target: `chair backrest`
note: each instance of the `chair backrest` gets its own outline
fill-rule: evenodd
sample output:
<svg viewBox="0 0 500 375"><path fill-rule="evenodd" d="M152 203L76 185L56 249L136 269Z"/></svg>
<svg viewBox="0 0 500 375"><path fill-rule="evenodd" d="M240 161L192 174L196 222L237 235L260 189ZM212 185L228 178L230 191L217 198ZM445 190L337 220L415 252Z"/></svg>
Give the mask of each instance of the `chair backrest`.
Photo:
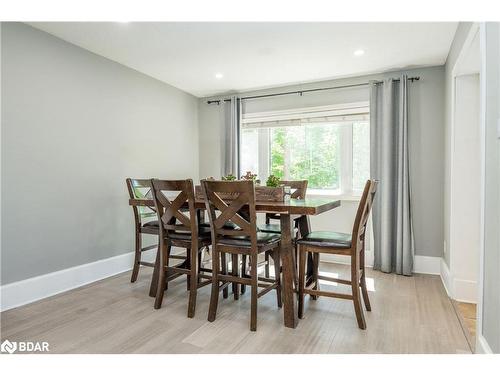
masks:
<svg viewBox="0 0 500 375"><path fill-rule="evenodd" d="M255 201L255 190L254 181L222 181L202 180L201 184L207 211L209 216L212 234L212 240L214 245L221 236L249 236L252 243L252 247L256 248L257 242L257 231ZM231 200L226 202L221 196L231 192ZM229 222L234 224L238 227L233 229L225 225ZM242 212L248 213L248 217L242 216Z"/></svg>
<svg viewBox="0 0 500 375"><path fill-rule="evenodd" d="M377 188L378 182L377 180L367 180L361 198L358 208L354 224L352 233L352 237L353 245L356 245L365 239L366 228L368 219L372 208L373 202Z"/></svg>
<svg viewBox="0 0 500 375"><path fill-rule="evenodd" d="M291 198L298 199L305 199L306 194L307 190L308 180L300 180L290 181L282 180L281 179L280 184L286 186L290 186L290 188L296 190L291 193Z"/></svg>
<svg viewBox="0 0 500 375"><path fill-rule="evenodd" d="M198 239L197 218L195 208L194 188L192 179L182 180L165 180L151 179L152 190L159 223L161 239L168 237L169 233L174 231L181 232L189 232L193 241ZM187 203L189 210L184 210ZM189 211L189 217L185 214Z"/></svg>
<svg viewBox="0 0 500 375"><path fill-rule="evenodd" d="M130 199L152 198L151 185L151 180L147 179L137 179L127 178L126 181L127 187L129 194ZM144 219L157 217L155 207L145 206L132 206L134 214L134 218L136 223L139 227Z"/></svg>

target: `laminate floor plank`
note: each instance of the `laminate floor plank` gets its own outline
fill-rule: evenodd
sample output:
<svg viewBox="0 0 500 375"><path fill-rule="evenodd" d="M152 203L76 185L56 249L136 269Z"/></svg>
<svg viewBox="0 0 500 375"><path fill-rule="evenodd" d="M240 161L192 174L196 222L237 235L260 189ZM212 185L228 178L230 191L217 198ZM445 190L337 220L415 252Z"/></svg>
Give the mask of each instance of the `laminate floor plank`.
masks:
<svg viewBox="0 0 500 375"><path fill-rule="evenodd" d="M400 276L367 270L367 283L373 311L365 313L368 328L363 331L358 329L351 301L321 297L315 301L306 296L304 316L295 330L283 327L283 311L276 306L276 295L273 290L258 300L258 313L257 332L250 332L250 289L235 302L230 294L228 299L220 297L216 322L207 322L210 286L199 289L195 318L187 318L188 294L183 276L170 283L161 309L153 310L154 299L148 296L151 268L142 268L136 283L129 283L130 273L125 273L24 306L1 313L1 338L13 341L48 341L51 353L302 353L470 353L469 347L452 305L438 277L429 275ZM320 268L326 276L349 278L349 266L322 263ZM351 287L324 281L320 289L349 292Z"/></svg>

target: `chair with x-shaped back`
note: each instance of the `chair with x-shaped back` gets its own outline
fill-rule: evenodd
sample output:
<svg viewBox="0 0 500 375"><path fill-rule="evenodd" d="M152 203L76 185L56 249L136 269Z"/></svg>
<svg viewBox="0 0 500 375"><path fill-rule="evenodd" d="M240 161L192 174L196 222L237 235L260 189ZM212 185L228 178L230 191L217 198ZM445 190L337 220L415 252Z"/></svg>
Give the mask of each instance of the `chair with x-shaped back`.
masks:
<svg viewBox="0 0 500 375"><path fill-rule="evenodd" d="M154 179L150 181L153 189L153 195L159 223L161 255L158 260L158 283L155 304L156 309L160 308L168 282L181 275L187 275L187 283L189 294L188 317L194 317L198 287L210 284L211 276L204 274L200 268L198 257L202 249L210 244L210 232L207 228L199 227L195 207L194 189L192 180L162 180ZM172 246L186 249L186 259L180 264L170 266L170 260L175 258L169 253ZM208 280L201 282L203 278Z"/></svg>
<svg viewBox="0 0 500 375"><path fill-rule="evenodd" d="M250 329L255 332L257 325L257 298L274 289L276 290L278 307L281 307L280 270L280 257L279 253L280 235L269 233L258 232L256 224L255 189L253 181L216 181L202 180L202 188L211 226L212 248L212 287L208 318L209 321L215 321L218 303L219 292L232 282L236 300L238 291L238 284L251 285L251 318ZM275 278L258 277L257 254L268 252L272 252L275 268ZM219 255L224 253L232 254L232 269L231 276L220 271ZM240 273L238 255L250 257L250 276ZM236 227L229 228L227 222L232 222ZM241 214L242 210L248 212L248 218ZM257 287L264 288L259 292Z"/></svg>
<svg viewBox="0 0 500 375"><path fill-rule="evenodd" d="M142 234L156 235L157 236L159 232L158 221L150 219L158 217L154 207L144 206L132 206L134 215L135 229L135 257L132 271L131 280L132 283L136 281L139 273L140 266L154 267L154 263L142 261L142 253L146 251L159 248L158 244L142 247ZM142 199L151 197L151 181L144 179L135 179L127 178L126 181L130 199ZM156 287L152 286L151 291Z"/></svg>

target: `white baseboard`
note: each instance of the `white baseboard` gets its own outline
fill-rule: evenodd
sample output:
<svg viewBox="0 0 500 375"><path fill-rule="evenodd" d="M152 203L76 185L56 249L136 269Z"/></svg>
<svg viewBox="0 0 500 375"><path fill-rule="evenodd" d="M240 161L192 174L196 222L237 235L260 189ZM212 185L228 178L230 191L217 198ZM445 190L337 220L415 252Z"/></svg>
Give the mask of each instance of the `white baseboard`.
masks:
<svg viewBox="0 0 500 375"><path fill-rule="evenodd" d="M76 288L117 274L131 270L134 258L134 252L124 254L77 266L24 280L0 286L0 311L5 311L17 307ZM143 260L148 261L152 261L155 255L153 250L143 253Z"/></svg>
<svg viewBox="0 0 500 375"><path fill-rule="evenodd" d="M413 272L423 274L440 275L440 269L441 257L437 257L425 256L415 255L414 258Z"/></svg>
<svg viewBox="0 0 500 375"><path fill-rule="evenodd" d="M444 286L449 297L457 301L462 302L473 303L477 303L477 294L478 286L476 281L456 278L450 271L448 267L443 258L441 258L440 271L440 275Z"/></svg>
<svg viewBox="0 0 500 375"><path fill-rule="evenodd" d="M414 258L414 268L413 272L423 274L440 275L440 263L442 258L438 257L421 256L417 255ZM327 263L334 263L350 265L350 258L346 256L334 255L322 255L321 260ZM366 262L366 267L373 268L373 259L367 257Z"/></svg>
<svg viewBox="0 0 500 375"><path fill-rule="evenodd" d="M457 301L471 303L477 303L477 294L478 286L476 281L460 279L455 278L453 279L454 287L453 285L454 295L454 299Z"/></svg>
<svg viewBox="0 0 500 375"><path fill-rule="evenodd" d="M476 348L475 353L478 354L494 354L485 338L480 334L477 335L476 344Z"/></svg>
<svg viewBox="0 0 500 375"><path fill-rule="evenodd" d="M451 274L449 269L444 259L445 258L441 258L440 263L440 276L444 287L447 293L450 298L453 298L453 284Z"/></svg>
<svg viewBox="0 0 500 375"><path fill-rule="evenodd" d="M321 262L328 263L341 264L346 265L350 265L350 257L346 256L337 255L331 254L321 254L320 259ZM370 268L372 267L372 264L369 264L369 262L367 262L366 266Z"/></svg>

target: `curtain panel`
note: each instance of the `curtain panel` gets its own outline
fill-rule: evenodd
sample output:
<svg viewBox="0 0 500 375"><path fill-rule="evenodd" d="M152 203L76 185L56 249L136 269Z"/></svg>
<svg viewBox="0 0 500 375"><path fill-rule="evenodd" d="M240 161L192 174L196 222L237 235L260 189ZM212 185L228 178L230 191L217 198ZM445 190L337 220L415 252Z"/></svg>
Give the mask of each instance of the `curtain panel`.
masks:
<svg viewBox="0 0 500 375"><path fill-rule="evenodd" d="M408 83L407 76L403 75L398 82L391 79L385 80L381 83L372 82L370 86L370 134L371 164L370 169L371 177L380 181L373 208L374 250L374 269L411 276L413 268L414 246L411 209L411 202L409 178L408 121Z"/></svg>
<svg viewBox="0 0 500 375"><path fill-rule="evenodd" d="M224 122L222 129L223 132L222 137L222 151L221 149L222 160L221 167L222 165L221 175L224 176L231 174L237 177L240 175L239 165L240 155L240 132L241 110L241 101L237 96L232 96L229 102L225 102L223 105L224 117L223 116Z"/></svg>

